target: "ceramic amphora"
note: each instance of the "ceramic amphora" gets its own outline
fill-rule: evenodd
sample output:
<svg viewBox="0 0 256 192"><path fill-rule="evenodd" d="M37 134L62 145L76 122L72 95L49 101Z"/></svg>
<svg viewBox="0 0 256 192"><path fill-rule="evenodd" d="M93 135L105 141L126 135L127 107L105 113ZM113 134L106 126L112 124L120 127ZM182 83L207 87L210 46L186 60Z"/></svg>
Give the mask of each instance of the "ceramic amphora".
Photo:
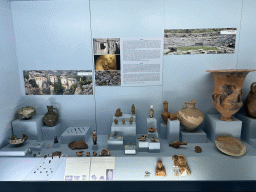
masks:
<svg viewBox="0 0 256 192"><path fill-rule="evenodd" d="M195 106L196 100L191 100L190 102L186 101L182 106L182 108L179 112L178 115L178 119L185 129L185 130L189 132L193 132L203 121L204 119L204 115L200 110L195 108ZM187 106L184 108L185 104Z"/></svg>
<svg viewBox="0 0 256 192"><path fill-rule="evenodd" d="M248 117L255 118L256 118L256 82L255 82L251 84L251 88L249 93L246 98L244 104L244 110Z"/></svg>

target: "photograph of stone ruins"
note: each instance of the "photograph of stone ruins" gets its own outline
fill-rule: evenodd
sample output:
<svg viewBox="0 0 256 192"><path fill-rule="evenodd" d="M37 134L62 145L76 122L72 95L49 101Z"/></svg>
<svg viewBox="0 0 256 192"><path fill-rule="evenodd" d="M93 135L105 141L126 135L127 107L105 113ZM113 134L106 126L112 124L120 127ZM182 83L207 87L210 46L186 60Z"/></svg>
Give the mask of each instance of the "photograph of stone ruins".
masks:
<svg viewBox="0 0 256 192"><path fill-rule="evenodd" d="M92 70L28 70L24 70L23 73L24 78L25 90L26 95L93 95Z"/></svg>
<svg viewBox="0 0 256 192"><path fill-rule="evenodd" d="M234 53L235 51L236 32L236 28L208 28L204 29L178 29L172 30L174 29L168 29L164 30L164 55L176 55L199 54L225 54Z"/></svg>
<svg viewBox="0 0 256 192"><path fill-rule="evenodd" d="M120 38L94 38L93 42L94 50L94 55L120 55Z"/></svg>

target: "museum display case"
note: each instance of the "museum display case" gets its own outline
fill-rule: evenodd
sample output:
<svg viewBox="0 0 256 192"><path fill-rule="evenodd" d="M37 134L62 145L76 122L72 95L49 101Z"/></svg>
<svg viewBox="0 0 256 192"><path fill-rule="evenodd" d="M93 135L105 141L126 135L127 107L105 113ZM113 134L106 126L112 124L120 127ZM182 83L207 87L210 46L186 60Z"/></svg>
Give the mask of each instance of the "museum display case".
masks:
<svg viewBox="0 0 256 192"><path fill-rule="evenodd" d="M203 4L198 0L164 1L84 0L42 1L0 0L0 40L5 44L4 48L0 47L1 100L0 151L0 181L6 181L80 183L91 183L145 182L146 187L159 182L181 182L186 183L202 181L236 182L256 180L256 130L255 108L256 104L256 68L254 51L256 40L248 35L256 33L256 26L254 20L255 12L250 9L256 7L256 2L240 0L234 2L215 0L208 1Z"/></svg>

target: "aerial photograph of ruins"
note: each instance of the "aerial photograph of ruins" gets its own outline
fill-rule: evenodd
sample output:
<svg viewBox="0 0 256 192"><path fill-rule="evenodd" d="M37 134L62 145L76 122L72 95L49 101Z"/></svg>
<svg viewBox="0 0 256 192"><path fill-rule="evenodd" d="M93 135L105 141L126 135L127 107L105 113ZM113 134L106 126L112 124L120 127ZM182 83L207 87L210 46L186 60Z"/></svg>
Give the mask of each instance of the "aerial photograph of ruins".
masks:
<svg viewBox="0 0 256 192"><path fill-rule="evenodd" d="M180 55L201 54L229 54L235 52L236 32L236 28L207 28L203 29L168 29L164 30L164 55Z"/></svg>
<svg viewBox="0 0 256 192"><path fill-rule="evenodd" d="M93 91L92 72L91 70L24 70L23 73L25 87L25 91L26 95L93 95Z"/></svg>

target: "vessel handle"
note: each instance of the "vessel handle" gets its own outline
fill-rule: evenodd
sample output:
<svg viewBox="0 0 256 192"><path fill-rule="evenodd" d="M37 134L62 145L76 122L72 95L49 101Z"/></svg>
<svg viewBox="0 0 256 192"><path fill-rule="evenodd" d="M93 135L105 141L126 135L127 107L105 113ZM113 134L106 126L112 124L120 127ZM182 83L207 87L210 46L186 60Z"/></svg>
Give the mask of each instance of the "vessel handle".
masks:
<svg viewBox="0 0 256 192"><path fill-rule="evenodd" d="M57 114L59 114L58 109L54 108L52 109L57 111Z"/></svg>
<svg viewBox="0 0 256 192"><path fill-rule="evenodd" d="M254 92L255 92L255 88L256 82L255 82L251 84L251 91Z"/></svg>
<svg viewBox="0 0 256 192"><path fill-rule="evenodd" d="M186 109L184 107L185 104L186 106L187 102L182 105L182 109Z"/></svg>

